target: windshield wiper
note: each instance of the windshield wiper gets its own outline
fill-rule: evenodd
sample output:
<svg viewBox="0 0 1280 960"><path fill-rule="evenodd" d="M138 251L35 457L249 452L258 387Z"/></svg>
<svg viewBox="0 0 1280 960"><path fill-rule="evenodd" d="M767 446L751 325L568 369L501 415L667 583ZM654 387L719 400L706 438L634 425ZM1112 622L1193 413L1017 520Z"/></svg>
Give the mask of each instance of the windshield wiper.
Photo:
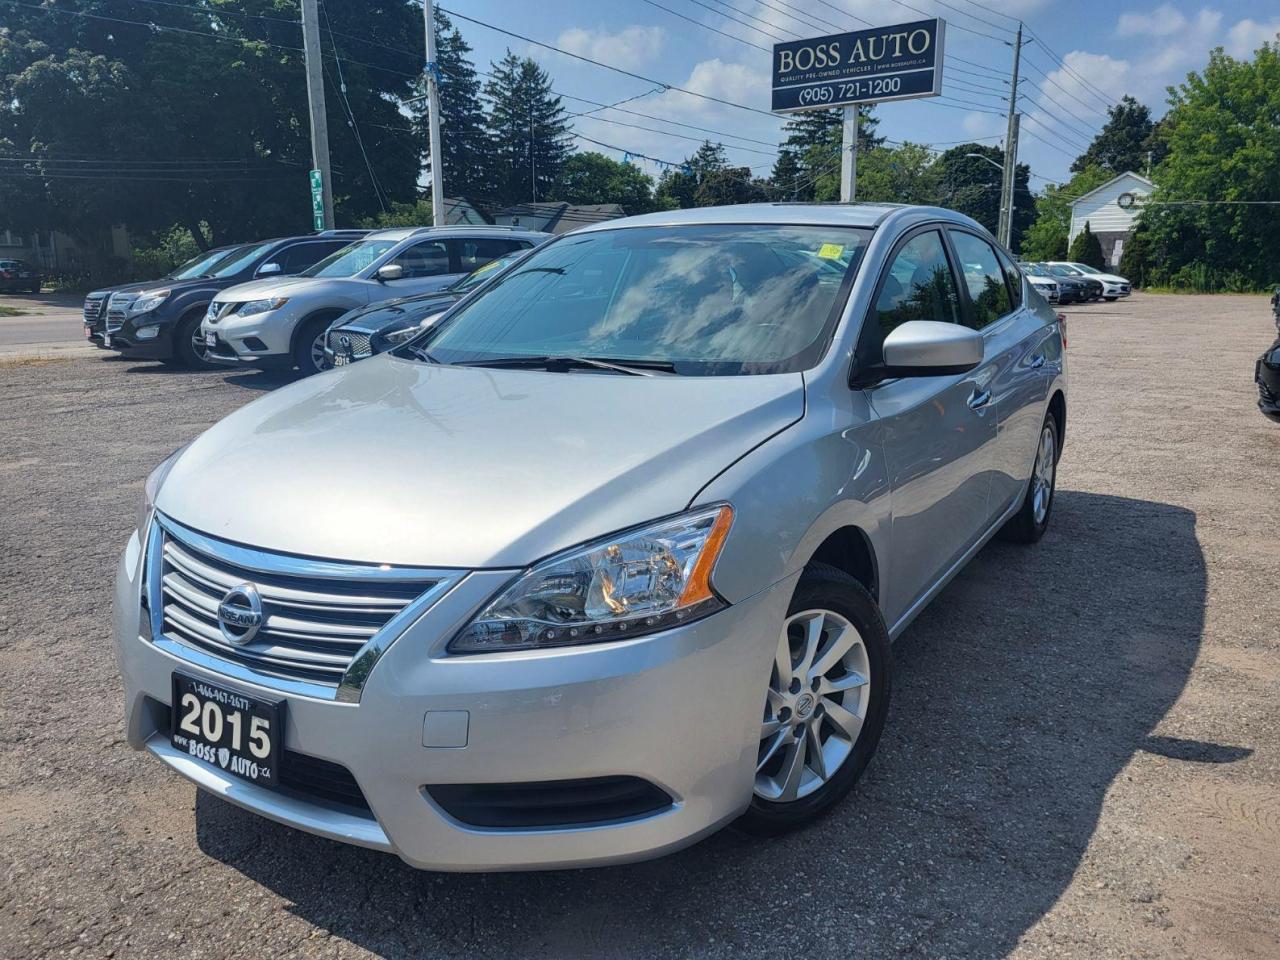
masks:
<svg viewBox="0 0 1280 960"><path fill-rule="evenodd" d="M658 374L676 374L675 365L669 361L651 360L615 360L606 358L567 356L514 356L461 362L457 365L505 368L528 368L552 370L576 368L604 369L635 376L654 376Z"/></svg>

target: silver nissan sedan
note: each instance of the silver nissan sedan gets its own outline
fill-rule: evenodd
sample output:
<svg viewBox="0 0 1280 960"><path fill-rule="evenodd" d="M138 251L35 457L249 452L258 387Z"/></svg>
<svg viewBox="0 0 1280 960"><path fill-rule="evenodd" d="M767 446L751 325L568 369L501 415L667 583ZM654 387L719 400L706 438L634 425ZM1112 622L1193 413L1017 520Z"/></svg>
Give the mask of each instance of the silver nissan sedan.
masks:
<svg viewBox="0 0 1280 960"><path fill-rule="evenodd" d="M673 851L733 821L751 833L774 834L809 823L839 803L866 770L885 725L893 668L889 644L995 533L1031 544L1047 529L1066 418L1063 324L982 226L949 210L904 206L775 204L674 211L602 223L550 241L396 351L283 388L236 411L161 464L152 475L118 571L114 625L125 686L129 741L207 791L264 816L319 835L395 853L414 866L444 870L534 869L619 863Z"/></svg>

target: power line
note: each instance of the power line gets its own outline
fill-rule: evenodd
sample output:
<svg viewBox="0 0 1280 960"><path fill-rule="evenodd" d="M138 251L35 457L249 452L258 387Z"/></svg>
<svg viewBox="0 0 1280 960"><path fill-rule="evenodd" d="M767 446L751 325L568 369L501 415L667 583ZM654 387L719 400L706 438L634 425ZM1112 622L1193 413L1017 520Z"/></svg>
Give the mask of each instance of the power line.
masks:
<svg viewBox="0 0 1280 960"><path fill-rule="evenodd" d="M354 135L381 210L385 214L387 210L381 186L371 164L347 96L345 80L342 73L341 61L331 29L329 16L322 0L318 4L330 33L330 43L337 61L338 89L347 118L348 124Z"/></svg>
<svg viewBox="0 0 1280 960"><path fill-rule="evenodd" d="M720 30L717 28L664 6L654 0L644 0L644 2L686 21L702 27L720 35L747 45L767 53L771 51L767 48Z"/></svg>
<svg viewBox="0 0 1280 960"><path fill-rule="evenodd" d="M1065 72L1073 77L1108 106L1114 105L1118 102L1107 95L1078 73L1066 63L1064 59L1053 50L1035 31L1028 27L1028 30L1041 46L1062 68Z"/></svg>
<svg viewBox="0 0 1280 960"><path fill-rule="evenodd" d="M727 19L740 24L754 31L777 41L781 41L785 39L772 32L755 27L737 18L708 5L700 0L687 0L692 4L701 7ZM722 0L713 1L739 13L743 13L750 18L778 30L782 30L785 28L775 26L767 21L748 14ZM789 33L794 39L800 36L789 30L783 31Z"/></svg>

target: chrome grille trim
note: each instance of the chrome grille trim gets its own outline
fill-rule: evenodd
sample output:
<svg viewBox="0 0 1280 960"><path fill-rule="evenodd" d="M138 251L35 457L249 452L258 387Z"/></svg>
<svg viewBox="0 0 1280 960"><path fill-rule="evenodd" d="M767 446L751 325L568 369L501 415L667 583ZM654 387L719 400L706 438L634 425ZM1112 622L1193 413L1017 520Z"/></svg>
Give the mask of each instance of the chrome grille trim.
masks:
<svg viewBox="0 0 1280 960"><path fill-rule="evenodd" d="M352 703L358 702L366 678L381 655L406 627L462 578L461 571L336 562L266 552L203 535L157 513L148 530L146 592L153 643L170 654L222 674L283 692ZM252 641L243 646L232 644L223 635L217 620L218 605L229 588L248 582L255 584L263 601L264 622Z"/></svg>
<svg viewBox="0 0 1280 960"><path fill-rule="evenodd" d="M83 321L87 324L94 325L100 318L107 302L107 295L90 295L85 298L83 305Z"/></svg>

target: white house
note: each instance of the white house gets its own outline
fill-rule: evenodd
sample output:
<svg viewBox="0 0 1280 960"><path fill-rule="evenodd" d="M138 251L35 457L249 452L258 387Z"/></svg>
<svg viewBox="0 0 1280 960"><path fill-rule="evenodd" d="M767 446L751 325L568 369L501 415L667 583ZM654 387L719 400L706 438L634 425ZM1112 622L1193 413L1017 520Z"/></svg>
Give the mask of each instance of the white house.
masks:
<svg viewBox="0 0 1280 960"><path fill-rule="evenodd" d="M1093 233L1099 237L1106 263L1115 268L1120 260L1126 240L1131 236L1136 218L1140 211L1141 199L1151 195L1156 185L1147 178L1129 170L1072 201L1069 241L1074 240L1088 222Z"/></svg>

